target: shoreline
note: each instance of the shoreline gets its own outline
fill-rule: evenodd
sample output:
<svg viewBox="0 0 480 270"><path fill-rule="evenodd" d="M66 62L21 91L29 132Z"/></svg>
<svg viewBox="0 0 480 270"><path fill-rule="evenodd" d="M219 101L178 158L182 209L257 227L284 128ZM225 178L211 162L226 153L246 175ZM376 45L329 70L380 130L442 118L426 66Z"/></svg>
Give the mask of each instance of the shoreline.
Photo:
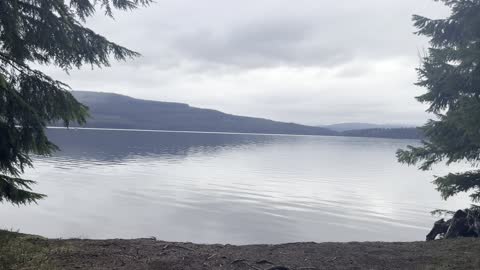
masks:
<svg viewBox="0 0 480 270"><path fill-rule="evenodd" d="M337 132L337 134L305 134L283 133L269 133L241 132L215 131L206 131L184 130L143 129L125 128L111 128L89 127L79 127L73 126L69 127L53 126L47 126L46 129L55 130L70 130L74 131L76 130L99 131L112 131L135 132L167 133L199 134L222 135L235 135L258 136L272 136L295 137L326 137L349 138L360 138L381 139L404 140L419 141L421 138L397 138L385 136L362 136L344 135L343 136L341 132Z"/></svg>
<svg viewBox="0 0 480 270"><path fill-rule="evenodd" d="M184 243L160 241L153 238L97 240L83 239L49 239L37 236L4 231L0 231L0 268L9 261L17 263L13 269L67 269L154 269L169 270L192 269L247 269L260 270L355 269L480 269L480 240L473 238L454 239L425 242L382 242L318 243L310 242L273 245L247 245L239 246L233 245ZM23 258L15 258L21 249Z"/></svg>

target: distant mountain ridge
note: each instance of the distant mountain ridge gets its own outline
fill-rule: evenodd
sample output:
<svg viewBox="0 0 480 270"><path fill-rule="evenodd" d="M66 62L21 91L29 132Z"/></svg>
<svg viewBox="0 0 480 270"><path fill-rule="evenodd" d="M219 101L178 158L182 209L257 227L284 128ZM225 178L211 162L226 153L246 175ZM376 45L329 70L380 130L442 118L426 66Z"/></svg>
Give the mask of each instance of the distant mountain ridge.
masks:
<svg viewBox="0 0 480 270"><path fill-rule="evenodd" d="M97 128L142 129L156 130L189 131L222 132L308 135L364 137L397 138L417 139L422 137L416 128L378 128L379 125L358 123L346 123L320 127L275 121L261 118L239 116L225 113L215 110L192 107L185 103L165 102L138 99L113 93L82 91L73 91L73 95L81 102L89 107L91 117L87 122L86 127ZM397 127L392 125L385 125L389 127Z"/></svg>
<svg viewBox="0 0 480 270"><path fill-rule="evenodd" d="M182 103L164 102L137 99L122 95L110 93L79 91L74 91L73 94L78 100L88 106L92 117L88 121L86 127L109 128L144 129L150 129L180 131L236 132L243 133L261 133L284 134L313 135L336 135L336 132L325 128L308 126L292 123L280 122L266 119L233 115L214 110L197 108Z"/></svg>

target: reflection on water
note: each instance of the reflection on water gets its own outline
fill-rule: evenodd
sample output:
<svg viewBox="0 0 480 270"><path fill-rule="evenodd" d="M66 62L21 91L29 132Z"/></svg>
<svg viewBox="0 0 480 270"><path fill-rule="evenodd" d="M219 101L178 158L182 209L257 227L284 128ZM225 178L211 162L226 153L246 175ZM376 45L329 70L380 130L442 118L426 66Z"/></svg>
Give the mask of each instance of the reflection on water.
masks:
<svg viewBox="0 0 480 270"><path fill-rule="evenodd" d="M35 168L26 172L26 177L38 180L37 191L46 193L50 196L36 205L18 208L8 205L0 205L0 215L10 217L2 220L2 226L51 237L128 238L154 236L162 240L244 244L251 243L276 243L298 241L399 241L422 240L433 220L428 212L436 208L463 208L468 201L463 197L443 203L431 183L432 175L446 173L446 167L432 172L423 172L398 164L395 159L395 150L416 141L359 138L222 134L146 132L92 130L49 130L50 137L63 149L52 157L35 159Z"/></svg>

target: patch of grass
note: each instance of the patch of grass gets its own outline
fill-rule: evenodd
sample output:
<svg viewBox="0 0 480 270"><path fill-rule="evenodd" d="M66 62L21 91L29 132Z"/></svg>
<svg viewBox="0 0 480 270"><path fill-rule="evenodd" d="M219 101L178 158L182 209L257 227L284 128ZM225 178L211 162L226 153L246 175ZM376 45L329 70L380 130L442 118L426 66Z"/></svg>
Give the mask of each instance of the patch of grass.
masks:
<svg viewBox="0 0 480 270"><path fill-rule="evenodd" d="M36 236L27 235L16 232L0 230L0 269L10 270L11 269L20 269L24 270L37 269L41 270L46 269L55 269L49 257L49 253L51 250L56 248L51 246L46 239Z"/></svg>

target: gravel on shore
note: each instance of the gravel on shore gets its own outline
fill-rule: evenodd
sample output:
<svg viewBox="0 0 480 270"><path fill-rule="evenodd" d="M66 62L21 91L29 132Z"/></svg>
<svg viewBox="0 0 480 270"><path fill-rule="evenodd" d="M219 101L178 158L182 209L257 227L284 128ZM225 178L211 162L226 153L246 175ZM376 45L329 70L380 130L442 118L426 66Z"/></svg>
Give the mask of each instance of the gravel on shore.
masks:
<svg viewBox="0 0 480 270"><path fill-rule="evenodd" d="M8 266L8 256L15 256L15 248L23 250L23 256L13 264L16 269L120 269L125 270L148 269L171 270L198 269L267 270L359 269L480 269L480 239L470 238L421 242L402 242L398 243L378 242L328 243L296 243L276 245L249 245L245 246L223 245L207 245L158 241L150 238L142 239L120 240L48 239L35 236L9 233L7 238L0 233L0 269L3 261ZM33 263L37 268L31 268Z"/></svg>

